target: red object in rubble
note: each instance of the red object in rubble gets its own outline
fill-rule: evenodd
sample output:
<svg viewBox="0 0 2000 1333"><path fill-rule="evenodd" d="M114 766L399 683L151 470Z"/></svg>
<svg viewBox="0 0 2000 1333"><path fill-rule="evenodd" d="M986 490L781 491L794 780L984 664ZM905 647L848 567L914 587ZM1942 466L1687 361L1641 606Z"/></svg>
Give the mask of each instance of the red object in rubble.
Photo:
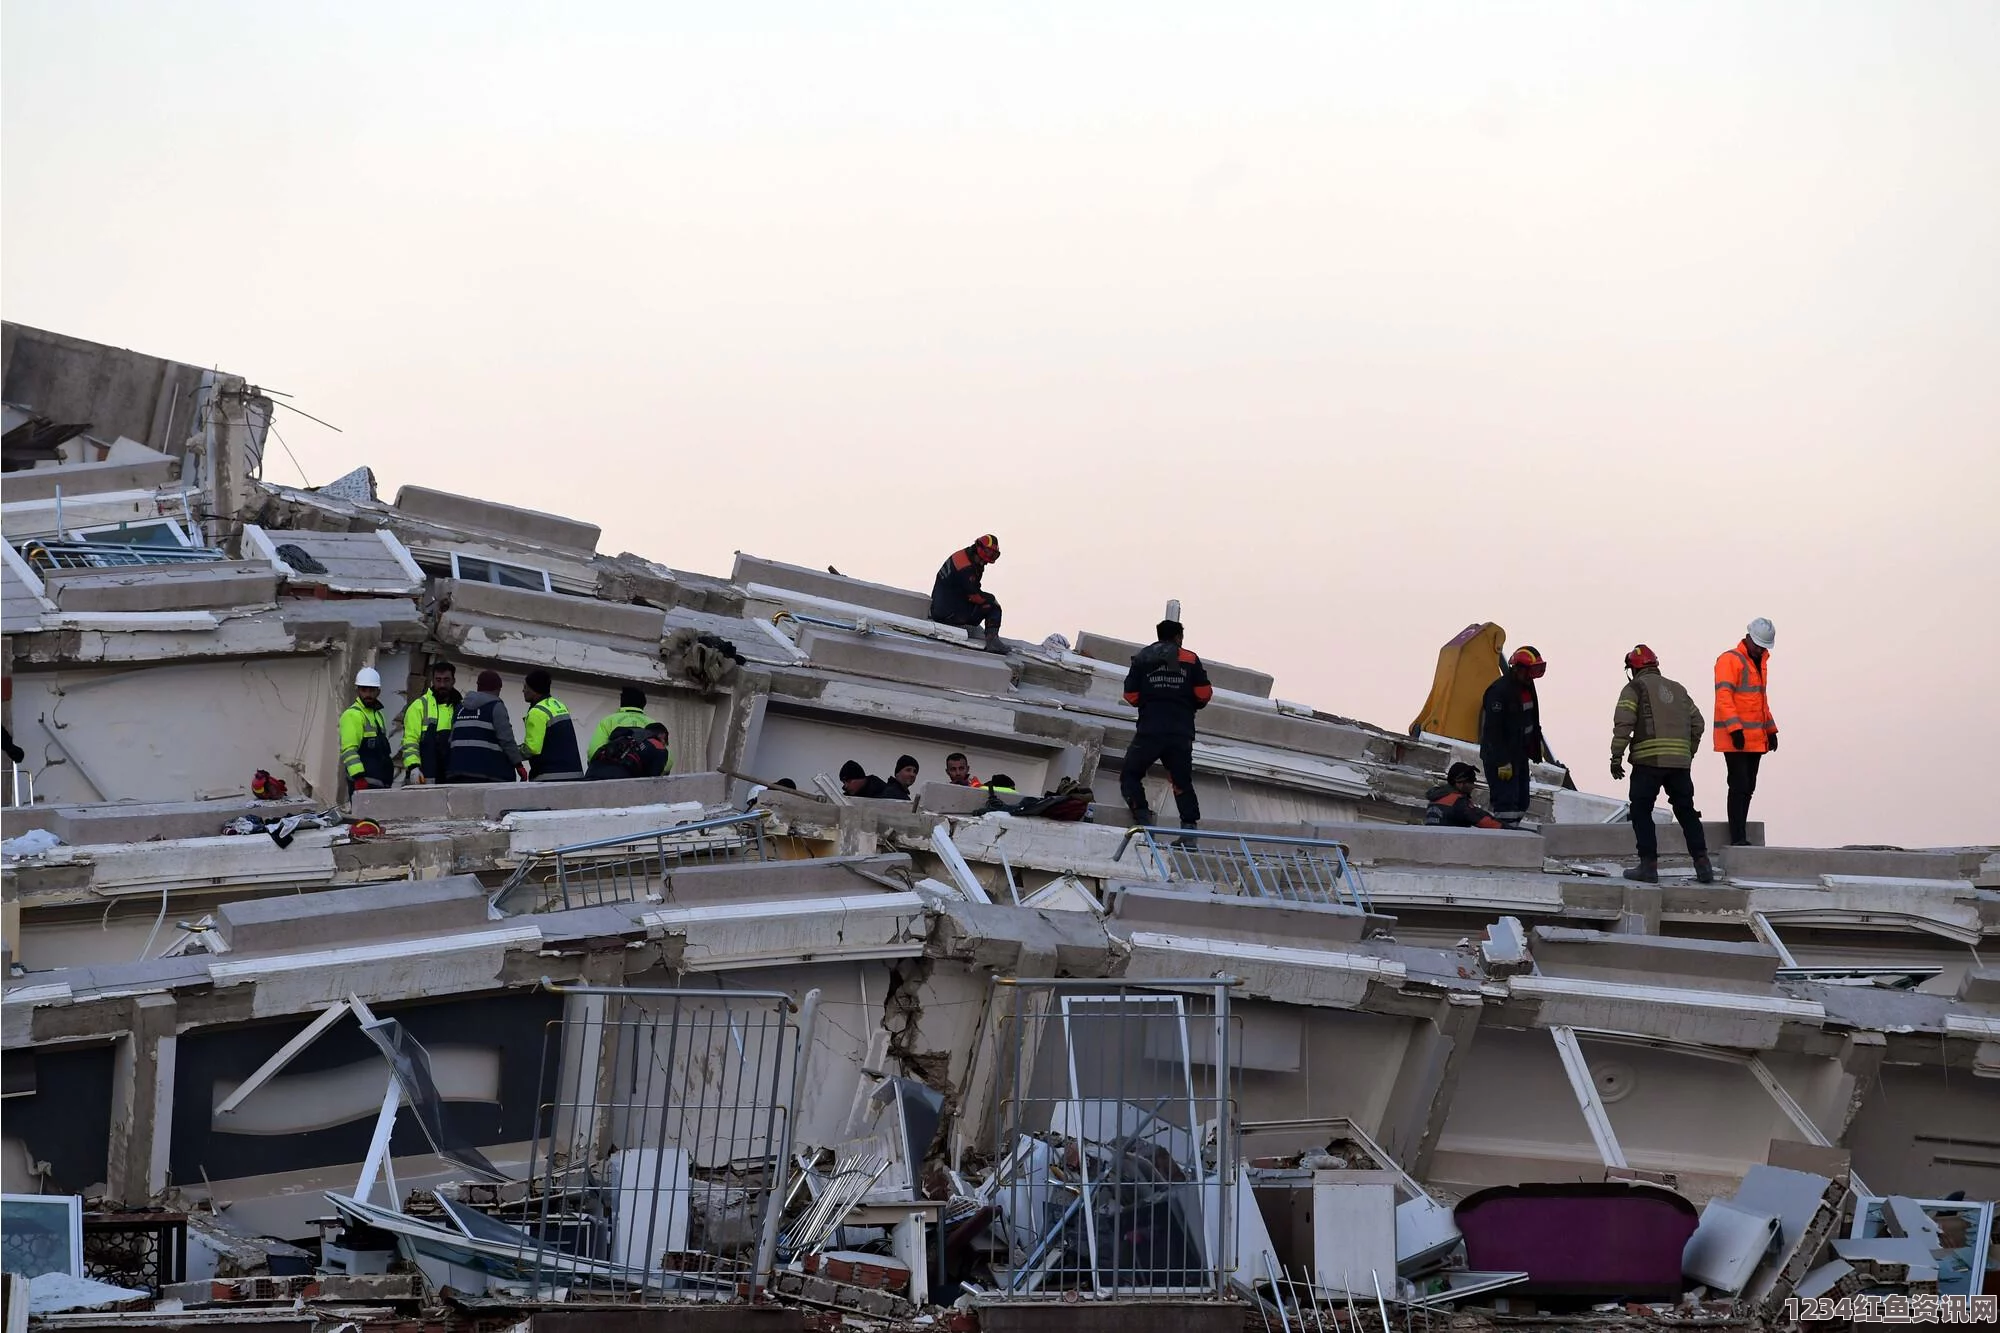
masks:
<svg viewBox="0 0 2000 1333"><path fill-rule="evenodd" d="M254 774L251 789L254 798L260 800L278 800L285 799L287 794L287 783L282 779L275 778L265 770L260 769Z"/></svg>

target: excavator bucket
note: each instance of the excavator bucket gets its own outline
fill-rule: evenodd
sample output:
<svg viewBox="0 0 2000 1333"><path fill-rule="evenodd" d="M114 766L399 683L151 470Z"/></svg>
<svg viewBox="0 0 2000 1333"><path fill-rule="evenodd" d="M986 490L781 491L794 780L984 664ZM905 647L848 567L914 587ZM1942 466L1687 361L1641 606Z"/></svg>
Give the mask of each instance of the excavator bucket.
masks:
<svg viewBox="0 0 2000 1333"><path fill-rule="evenodd" d="M1431 692L1410 731L1412 736L1425 732L1470 742L1478 741L1479 715L1484 690L1503 672L1502 653L1506 638L1504 628L1489 622L1467 626L1440 650Z"/></svg>

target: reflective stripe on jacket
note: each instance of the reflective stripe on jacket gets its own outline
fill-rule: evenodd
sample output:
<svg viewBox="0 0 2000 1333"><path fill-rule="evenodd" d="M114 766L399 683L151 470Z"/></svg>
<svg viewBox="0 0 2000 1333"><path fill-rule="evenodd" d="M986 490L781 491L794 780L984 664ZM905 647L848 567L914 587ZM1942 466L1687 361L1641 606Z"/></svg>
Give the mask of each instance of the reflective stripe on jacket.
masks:
<svg viewBox="0 0 2000 1333"><path fill-rule="evenodd" d="M405 768L415 767L425 768L422 746L425 730L432 730L440 734L449 734L453 721L453 709L448 705L440 704L432 692L427 691L410 704L404 715L404 741L402 753L402 763ZM433 778L441 777L443 773L426 773Z"/></svg>
<svg viewBox="0 0 2000 1333"><path fill-rule="evenodd" d="M573 718L564 704L551 696L530 705L524 720L523 752L528 756L531 779L564 780L581 778L584 771Z"/></svg>
<svg viewBox="0 0 2000 1333"><path fill-rule="evenodd" d="M1629 745L1633 764L1661 768L1690 769L1693 755L1703 733L1703 718L1687 688L1661 675L1655 666L1638 671L1622 690L1615 709L1611 753L1613 763L1620 763Z"/></svg>
<svg viewBox="0 0 2000 1333"><path fill-rule="evenodd" d="M356 698L341 715L339 727L342 769L350 780L365 777L371 782L386 785L394 779L384 715L379 705L371 706Z"/></svg>
<svg viewBox="0 0 2000 1333"><path fill-rule="evenodd" d="M1770 654L1764 651L1761 662L1752 659L1748 638L1718 657L1715 668L1715 695L1713 731L1713 749L1727 752L1735 749L1730 733L1740 728L1745 734L1744 752L1761 753L1769 749L1769 737L1778 730L1768 702L1767 685Z"/></svg>
<svg viewBox="0 0 2000 1333"><path fill-rule="evenodd" d="M587 757L593 763L614 731L621 728L633 728L642 731L653 721L642 710L622 707L598 723L593 733Z"/></svg>

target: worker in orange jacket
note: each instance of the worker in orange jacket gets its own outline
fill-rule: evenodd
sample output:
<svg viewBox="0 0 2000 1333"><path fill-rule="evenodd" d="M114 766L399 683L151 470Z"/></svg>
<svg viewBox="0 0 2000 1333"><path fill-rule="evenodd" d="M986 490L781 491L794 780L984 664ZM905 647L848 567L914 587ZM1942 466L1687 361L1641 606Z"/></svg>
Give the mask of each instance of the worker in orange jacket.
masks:
<svg viewBox="0 0 2000 1333"><path fill-rule="evenodd" d="M1769 703L1767 691L1769 655L1776 639L1772 621L1761 617L1751 621L1741 642L1718 657L1715 668L1714 748L1723 754L1727 770L1727 816L1732 847L1750 845L1747 833L1748 814L1762 757L1778 749L1778 730Z"/></svg>

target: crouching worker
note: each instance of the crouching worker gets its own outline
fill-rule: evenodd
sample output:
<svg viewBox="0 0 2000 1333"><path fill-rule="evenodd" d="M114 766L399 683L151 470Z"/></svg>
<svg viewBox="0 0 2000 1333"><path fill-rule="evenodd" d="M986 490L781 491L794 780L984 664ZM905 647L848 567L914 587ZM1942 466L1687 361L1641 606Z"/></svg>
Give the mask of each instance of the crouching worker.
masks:
<svg viewBox="0 0 2000 1333"><path fill-rule="evenodd" d="M594 752L584 776L589 781L664 776L672 771L668 729L663 723L651 722L642 727L624 726L614 728L600 748Z"/></svg>
<svg viewBox="0 0 2000 1333"><path fill-rule="evenodd" d="M1470 763L1456 762L1448 770L1446 783L1427 792L1428 803L1424 819L1425 825L1464 828L1499 829L1505 827L1490 812L1473 803L1472 796L1478 775L1477 769Z"/></svg>

